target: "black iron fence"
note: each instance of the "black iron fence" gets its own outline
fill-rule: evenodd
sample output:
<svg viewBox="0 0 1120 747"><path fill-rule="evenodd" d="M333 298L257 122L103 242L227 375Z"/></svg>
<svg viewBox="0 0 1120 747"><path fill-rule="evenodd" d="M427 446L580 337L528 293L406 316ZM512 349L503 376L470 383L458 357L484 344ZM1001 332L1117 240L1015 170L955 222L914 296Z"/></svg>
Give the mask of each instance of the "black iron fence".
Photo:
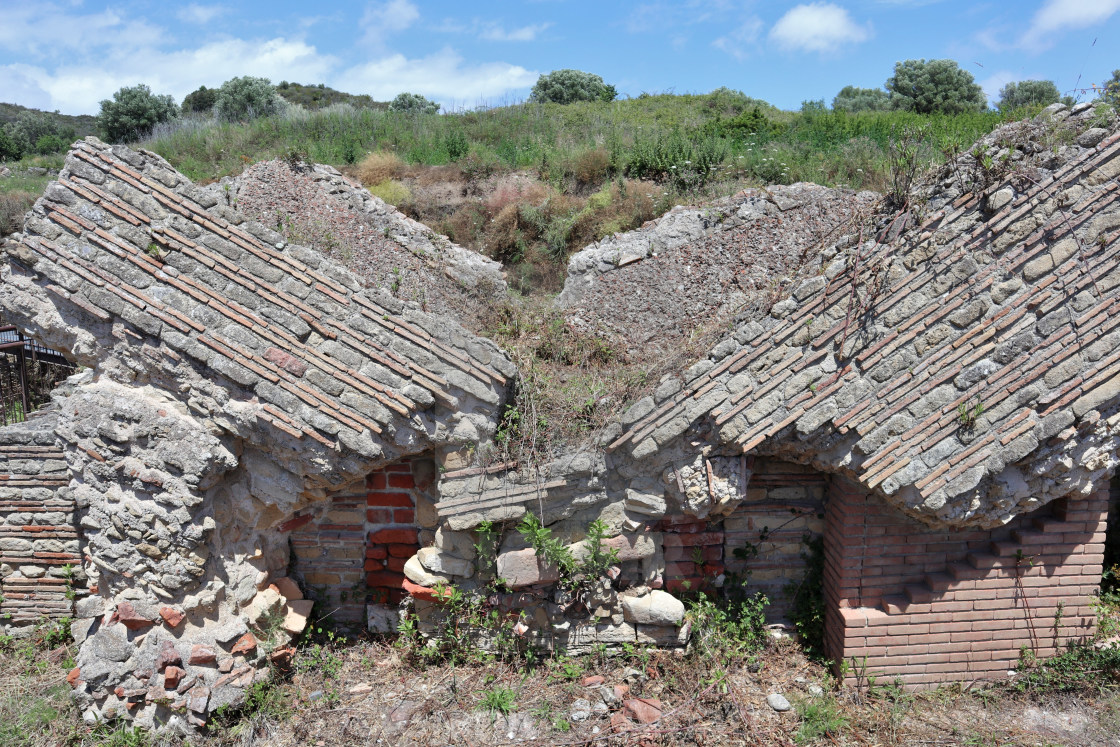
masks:
<svg viewBox="0 0 1120 747"><path fill-rule="evenodd" d="M0 320L0 426L23 422L29 414L37 410L49 401L51 392L61 381L75 372L76 366L68 361L59 353L28 339L15 326L3 325Z"/></svg>

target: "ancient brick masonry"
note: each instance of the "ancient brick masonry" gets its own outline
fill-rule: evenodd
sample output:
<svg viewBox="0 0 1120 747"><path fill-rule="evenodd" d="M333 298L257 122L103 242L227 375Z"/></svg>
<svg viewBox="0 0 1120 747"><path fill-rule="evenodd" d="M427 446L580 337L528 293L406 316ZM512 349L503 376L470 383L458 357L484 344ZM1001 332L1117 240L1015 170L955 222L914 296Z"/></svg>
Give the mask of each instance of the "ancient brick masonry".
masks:
<svg viewBox="0 0 1120 747"><path fill-rule="evenodd" d="M72 616L75 597L84 591L81 557L74 513L75 505L65 489L69 480L64 454L56 444L53 429L56 420L53 413L47 412L31 418L28 422L0 429L0 622L18 629Z"/></svg>
<svg viewBox="0 0 1120 747"><path fill-rule="evenodd" d="M827 654L835 660L849 662L848 677L852 683L869 674L920 688L968 678L998 680L1016 667L1023 646L1042 658L1054 655L1066 642L1086 639L1096 627L1091 598L1099 586L1109 491L1097 491L1084 500L1064 499L994 530L951 531L933 530L907 518L856 484L836 478L830 492L826 538L826 574Z"/></svg>

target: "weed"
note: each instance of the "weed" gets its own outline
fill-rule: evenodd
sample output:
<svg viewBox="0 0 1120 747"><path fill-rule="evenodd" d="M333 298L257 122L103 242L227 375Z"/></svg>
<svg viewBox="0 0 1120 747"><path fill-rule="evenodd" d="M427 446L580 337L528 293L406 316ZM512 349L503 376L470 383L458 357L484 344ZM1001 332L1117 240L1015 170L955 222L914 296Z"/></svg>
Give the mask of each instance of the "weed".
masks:
<svg viewBox="0 0 1120 747"><path fill-rule="evenodd" d="M835 737L848 727L849 720L832 693L828 692L815 698L797 700L795 709L801 721L796 737L797 744L807 744L824 737Z"/></svg>
<svg viewBox="0 0 1120 747"><path fill-rule="evenodd" d="M496 686L483 692L479 702L479 708L490 712L492 720L499 713L506 717L512 711L517 699L517 693L512 689L500 686Z"/></svg>
<svg viewBox="0 0 1120 747"><path fill-rule="evenodd" d="M984 404L978 399L971 401L963 401L957 405L958 421L963 430L968 431L974 429L978 420L984 411Z"/></svg>

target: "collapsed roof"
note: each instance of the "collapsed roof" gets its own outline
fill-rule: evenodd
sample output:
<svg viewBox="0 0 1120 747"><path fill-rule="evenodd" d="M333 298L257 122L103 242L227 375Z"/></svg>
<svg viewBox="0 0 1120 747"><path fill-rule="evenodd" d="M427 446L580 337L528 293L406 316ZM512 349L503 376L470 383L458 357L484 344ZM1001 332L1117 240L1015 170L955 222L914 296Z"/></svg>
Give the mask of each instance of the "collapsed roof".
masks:
<svg viewBox="0 0 1120 747"><path fill-rule="evenodd" d="M628 425L607 448L640 460L652 457L689 431L710 431L712 441L730 452L773 452L853 477L908 513L933 524L992 526L1058 497L1086 492L1115 469L1120 436L1120 246L1116 240L1120 229L1120 134L1086 126L1092 111L1083 106L1077 144L1064 145L1055 138L1054 108L1034 122L1002 127L979 144L979 152L1004 169L966 177L979 158L966 154L942 174L961 196L923 215L922 204L896 217L878 236L864 235L763 315L745 322L686 375L684 386L662 386L658 396L638 402L622 420Z"/></svg>

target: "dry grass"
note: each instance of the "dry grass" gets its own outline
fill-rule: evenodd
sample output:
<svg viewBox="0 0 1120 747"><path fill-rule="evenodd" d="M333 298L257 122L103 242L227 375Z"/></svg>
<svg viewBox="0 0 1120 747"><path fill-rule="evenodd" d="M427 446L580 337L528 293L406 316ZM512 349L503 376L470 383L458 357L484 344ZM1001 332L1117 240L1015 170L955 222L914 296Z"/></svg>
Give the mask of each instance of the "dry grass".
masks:
<svg viewBox="0 0 1120 747"><path fill-rule="evenodd" d="M39 195L28 191L15 190L17 191L0 192L0 236L4 236L22 229L24 215L33 205Z"/></svg>
<svg viewBox="0 0 1120 747"><path fill-rule="evenodd" d="M377 151L369 154L358 164L355 170L356 175L363 185L369 186L382 184L392 179L399 179L405 172L405 164L395 153L381 151Z"/></svg>

